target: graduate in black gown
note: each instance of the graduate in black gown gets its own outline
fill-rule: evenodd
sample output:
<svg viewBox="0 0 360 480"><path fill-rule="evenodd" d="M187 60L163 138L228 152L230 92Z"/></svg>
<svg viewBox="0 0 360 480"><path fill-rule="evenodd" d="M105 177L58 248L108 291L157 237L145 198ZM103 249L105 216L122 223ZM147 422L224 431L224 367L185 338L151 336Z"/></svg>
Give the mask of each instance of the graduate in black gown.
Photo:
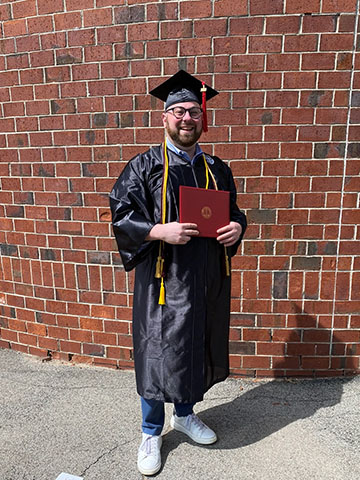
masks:
<svg viewBox="0 0 360 480"><path fill-rule="evenodd" d="M212 385L225 379L229 373L228 349L231 277L231 258L236 252L246 228L246 218L236 205L236 189L230 168L218 158L204 153L198 143L201 133L207 130L206 101L219 93L182 70L149 93L166 102L162 116L165 132L164 143L134 157L126 166L114 186L110 196L114 233L125 270L135 269L135 280L133 310L133 341L137 390L140 396L143 416L142 430L143 436L138 455L138 467L141 473L148 475L156 473L161 467L161 433L164 423L164 402L174 402L174 412L170 423L176 429L186 434L198 443L209 444L216 441L216 434L193 413L194 404L202 400L204 394ZM196 223L179 223L179 189L180 185L230 191L230 222L218 230L216 238L200 237Z"/></svg>

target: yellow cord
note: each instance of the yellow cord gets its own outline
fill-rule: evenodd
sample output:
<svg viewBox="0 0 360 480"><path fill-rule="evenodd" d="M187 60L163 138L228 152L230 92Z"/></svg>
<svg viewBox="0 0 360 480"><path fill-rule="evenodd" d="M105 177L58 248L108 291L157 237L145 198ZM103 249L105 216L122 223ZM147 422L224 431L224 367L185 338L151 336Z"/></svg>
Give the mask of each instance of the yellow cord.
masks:
<svg viewBox="0 0 360 480"><path fill-rule="evenodd" d="M165 305L165 297L164 274L164 260L163 256L164 246L164 241L161 240L159 246L159 254L157 258L156 269L155 274L155 278L161 278L160 292L159 297L158 303L161 305ZM167 152L167 141L165 136L164 147L164 174L162 188L162 210L161 223L165 225L166 219L166 196L167 192L168 172L168 166L169 162Z"/></svg>
<svg viewBox="0 0 360 480"><path fill-rule="evenodd" d="M203 158L205 166L206 178L206 184L205 189L208 189L209 185L209 168L205 158L205 156L203 153Z"/></svg>
<svg viewBox="0 0 360 480"><path fill-rule="evenodd" d="M205 166L206 176L206 187L204 188L208 189L209 183L209 172L212 179L215 189L215 190L219 190L218 189L217 183L213 174L206 161L205 155L203 153L203 158ZM226 246L224 246L225 258L225 262L226 276L230 276L230 264Z"/></svg>
<svg viewBox="0 0 360 480"><path fill-rule="evenodd" d="M213 174L206 161L205 155L203 153L203 158L205 167L206 177L206 184L205 188L208 189L209 183L209 173L210 175L212 180L216 191L218 188L217 183Z"/></svg>
<svg viewBox="0 0 360 480"><path fill-rule="evenodd" d="M169 162L167 152L167 141L165 136L164 147L164 151L165 163L164 168L165 168L164 172L164 176L162 188L162 224L164 224L166 220L166 196L167 190L168 170L168 166Z"/></svg>

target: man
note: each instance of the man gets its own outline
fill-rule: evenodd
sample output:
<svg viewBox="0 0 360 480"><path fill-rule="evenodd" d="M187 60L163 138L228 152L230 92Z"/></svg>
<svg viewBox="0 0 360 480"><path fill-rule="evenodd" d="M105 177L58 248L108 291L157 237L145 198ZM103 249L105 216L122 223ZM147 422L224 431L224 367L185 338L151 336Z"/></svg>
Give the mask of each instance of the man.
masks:
<svg viewBox="0 0 360 480"><path fill-rule="evenodd" d="M201 444L211 444L217 440L216 434L193 413L194 404L202 400L204 394L212 385L225 379L229 375L228 354L228 339L230 308L230 272L226 273L230 257L235 254L246 227L246 219L236 206L236 190L230 168L218 158L203 153L197 142L206 126L205 100L219 93L182 70L149 93L166 102L162 119L165 130L164 145L154 147L132 159L123 170L110 195L114 232L126 272L136 267L133 314L133 339L137 390L141 398L143 435L138 454L138 468L142 474L149 475L157 473L161 467L160 447L162 442L161 433L164 423L164 402L174 402L174 413L170 422L173 428L186 434L194 441ZM200 237L197 223L179 223L179 189L181 185L230 191L230 222L217 230L216 238Z"/></svg>

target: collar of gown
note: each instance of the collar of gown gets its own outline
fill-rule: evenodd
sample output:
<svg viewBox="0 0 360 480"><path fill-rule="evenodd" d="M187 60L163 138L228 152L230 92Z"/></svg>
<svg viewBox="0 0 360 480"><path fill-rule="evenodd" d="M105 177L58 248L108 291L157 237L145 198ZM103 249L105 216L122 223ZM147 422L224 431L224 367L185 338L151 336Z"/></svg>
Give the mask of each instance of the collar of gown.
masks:
<svg viewBox="0 0 360 480"><path fill-rule="evenodd" d="M167 138L167 145L168 149L172 151L182 158L189 162L193 164L204 154L206 159L207 163L211 164L215 163L214 162L212 158L207 156L202 150L199 144L197 142L195 153L192 159L190 159L189 154L188 156L187 152L183 151L178 148Z"/></svg>

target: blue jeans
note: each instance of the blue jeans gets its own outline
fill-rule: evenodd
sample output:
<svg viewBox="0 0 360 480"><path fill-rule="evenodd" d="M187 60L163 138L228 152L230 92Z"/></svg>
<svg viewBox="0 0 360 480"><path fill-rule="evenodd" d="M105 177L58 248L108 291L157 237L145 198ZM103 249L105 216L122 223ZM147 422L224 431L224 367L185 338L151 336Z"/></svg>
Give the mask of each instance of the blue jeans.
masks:
<svg viewBox="0 0 360 480"><path fill-rule="evenodd" d="M147 400L141 397L142 421L142 431L147 434L154 435L160 435L162 431L164 424L165 414L164 403L160 401L154 400ZM193 413L193 409L194 403L181 404L177 403L179 404L174 404L175 411L177 416L186 416Z"/></svg>

